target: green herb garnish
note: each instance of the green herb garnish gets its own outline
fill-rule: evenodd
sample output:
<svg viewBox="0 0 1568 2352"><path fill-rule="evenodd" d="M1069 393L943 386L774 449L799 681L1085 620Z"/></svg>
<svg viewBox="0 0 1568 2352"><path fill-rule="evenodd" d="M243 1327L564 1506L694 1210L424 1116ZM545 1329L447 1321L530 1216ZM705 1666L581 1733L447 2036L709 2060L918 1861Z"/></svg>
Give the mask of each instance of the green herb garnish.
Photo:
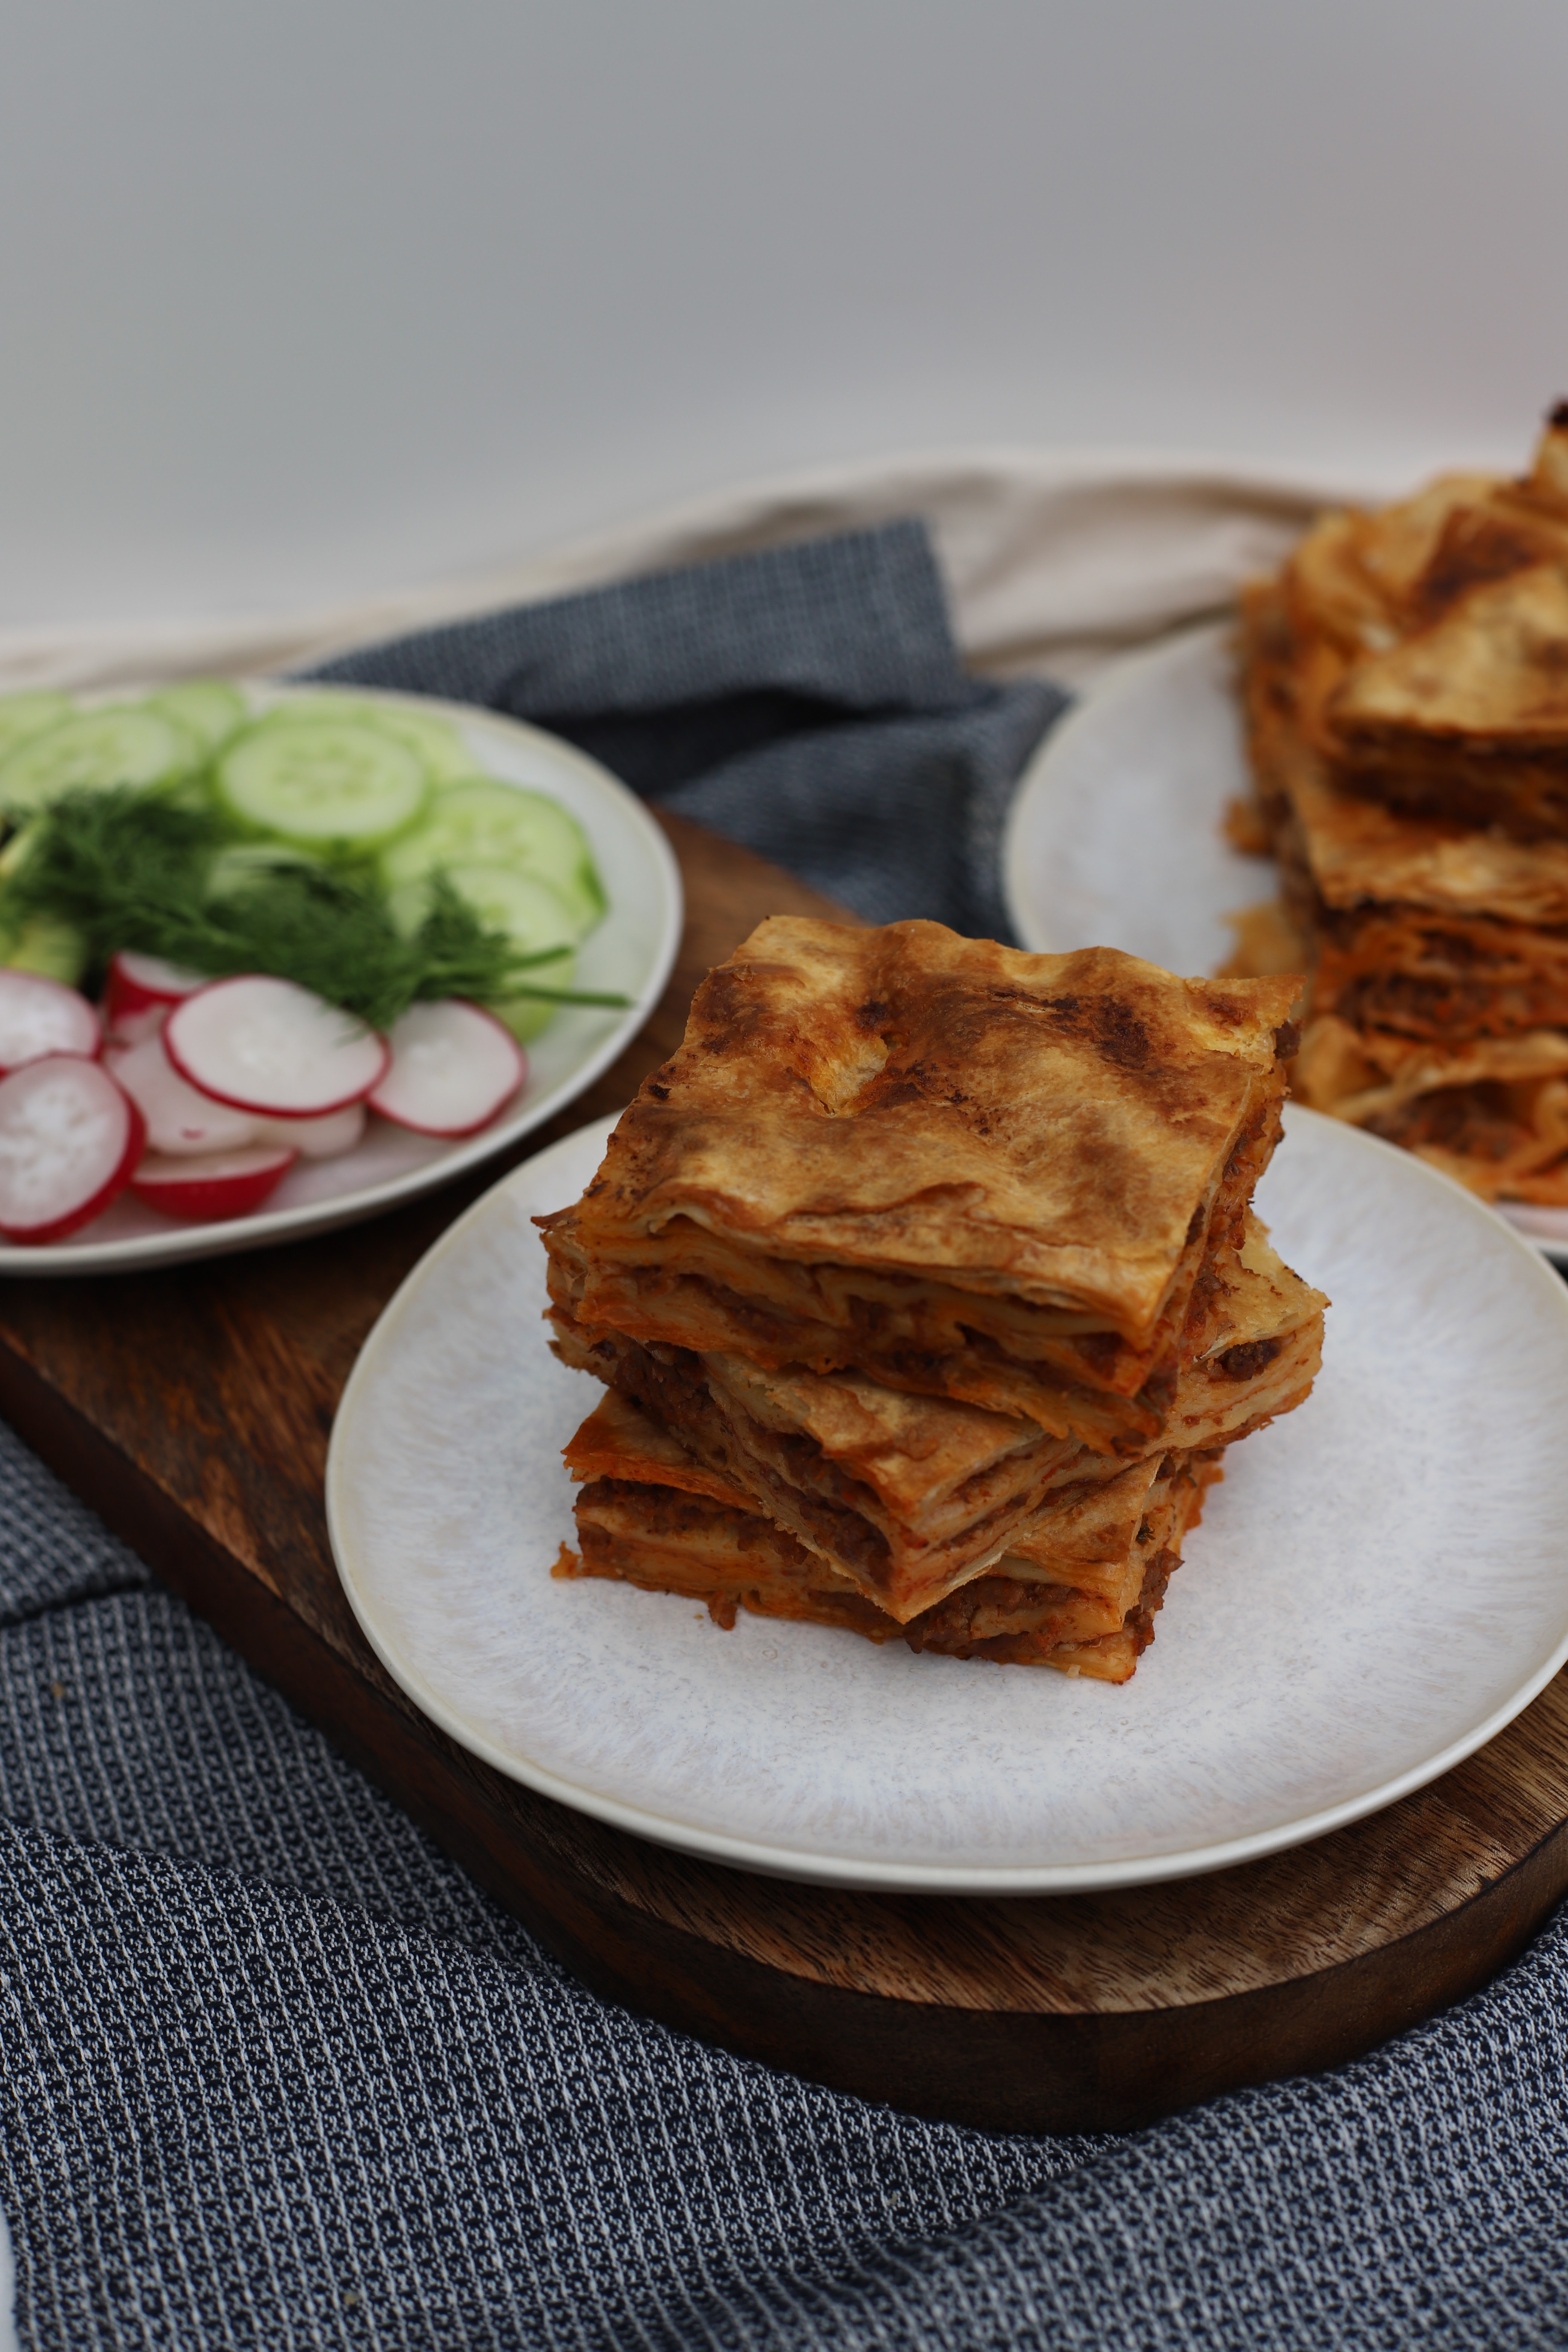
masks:
<svg viewBox="0 0 1568 2352"><path fill-rule="evenodd" d="M560 950L521 954L503 932L489 929L440 873L431 877L429 908L416 931L406 937L395 928L369 867L329 867L278 851L275 863L258 862L254 877L215 894L208 886L214 861L236 835L215 812L161 801L132 788L67 793L30 824L3 892L5 909L20 920L36 914L63 918L81 932L100 966L117 950L143 952L213 977L260 971L294 981L376 1028L386 1029L416 1001L461 997L489 1003L524 996L564 1003L624 1007L625 996L552 988L526 977L531 969L558 957Z"/></svg>

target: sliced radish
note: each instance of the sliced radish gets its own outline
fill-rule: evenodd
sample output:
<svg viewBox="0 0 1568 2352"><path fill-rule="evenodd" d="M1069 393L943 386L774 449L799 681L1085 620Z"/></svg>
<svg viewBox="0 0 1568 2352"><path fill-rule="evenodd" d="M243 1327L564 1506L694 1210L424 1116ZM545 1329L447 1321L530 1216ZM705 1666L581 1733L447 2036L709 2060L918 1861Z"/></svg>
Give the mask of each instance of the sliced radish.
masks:
<svg viewBox="0 0 1568 2352"><path fill-rule="evenodd" d="M145 1129L138 1108L100 1064L79 1055L55 1055L34 1061L0 1080L0 1235L13 1242L43 1244L63 1238L97 1216L123 1191L142 1154Z"/></svg>
<svg viewBox="0 0 1568 2352"><path fill-rule="evenodd" d="M216 1101L190 1086L171 1065L160 1033L132 1046L109 1046L104 1058L114 1077L138 1105L146 1126L148 1148L154 1153L184 1157L240 1150L258 1140L255 1121L246 1114Z"/></svg>
<svg viewBox="0 0 1568 2352"><path fill-rule="evenodd" d="M453 999L414 1004L390 1031L391 1062L388 1070L368 1098L372 1108L399 1125L430 1136L462 1137L483 1128L526 1080L527 1060L509 1031L491 1014L468 1001Z"/></svg>
<svg viewBox="0 0 1568 2352"><path fill-rule="evenodd" d="M159 1034L169 1008L163 1004L154 1004L134 1013L121 1013L111 1018L106 1000L103 1011L103 1026L106 1043L111 1048L132 1046Z"/></svg>
<svg viewBox="0 0 1568 2352"><path fill-rule="evenodd" d="M196 1157L164 1157L153 1152L142 1159L131 1180L132 1192L147 1205L172 1216L204 1222L242 1217L258 1209L294 1163L297 1154L289 1148L252 1146L233 1151Z"/></svg>
<svg viewBox="0 0 1568 2352"><path fill-rule="evenodd" d="M155 957L122 950L111 956L107 974L103 1008L105 1030L111 1038L131 1044L154 1033L174 1005L206 983L205 978Z"/></svg>
<svg viewBox="0 0 1568 2352"><path fill-rule="evenodd" d="M258 1116L252 1122L257 1141L284 1147L297 1151L304 1158L317 1160L339 1156L353 1149L363 1138L366 1118L364 1104L356 1102L338 1110L314 1118L273 1118Z"/></svg>
<svg viewBox="0 0 1568 2352"><path fill-rule="evenodd" d="M97 1055L100 1045L97 1017L89 1002L72 988L40 974L12 968L0 968L0 1076L49 1055Z"/></svg>
<svg viewBox="0 0 1568 2352"><path fill-rule="evenodd" d="M163 1034L170 1061L191 1086L234 1108L277 1118L313 1118L366 1098L384 1074L391 1055L384 1039L310 991L279 977L252 974L213 982L184 1000L169 1015Z"/></svg>

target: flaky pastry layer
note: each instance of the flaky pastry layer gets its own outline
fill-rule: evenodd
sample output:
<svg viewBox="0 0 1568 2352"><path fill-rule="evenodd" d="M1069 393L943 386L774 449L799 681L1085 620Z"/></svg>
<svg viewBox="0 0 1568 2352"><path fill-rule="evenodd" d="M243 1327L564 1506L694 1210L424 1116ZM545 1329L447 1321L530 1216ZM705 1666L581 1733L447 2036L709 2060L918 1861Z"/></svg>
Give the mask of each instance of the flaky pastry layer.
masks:
<svg viewBox="0 0 1568 2352"><path fill-rule="evenodd" d="M1231 1159L1242 1146L1255 1181L1277 1136L1291 983L1181 980L1111 950L1036 957L914 921L866 931L782 917L766 922L699 988L682 1049L639 1090L575 1214L574 1246L596 1270L647 1266L681 1221L729 1246L703 1267L687 1234L669 1242L714 1286L731 1287L735 1251L808 1267L852 1268L931 1286L919 1310L951 1330L952 1292L1096 1318L1096 1327L1146 1350L1183 1281L1192 1282ZM1021 1327L1005 1312L989 1331L977 1307L977 1326L1005 1352ZM1251 1186L1233 1178L1237 1215ZM826 1323L841 1310L823 1293Z"/></svg>
<svg viewBox="0 0 1568 2352"><path fill-rule="evenodd" d="M885 1389L852 1375L816 1376L794 1367L769 1373L740 1358L652 1346L578 1326L558 1310L552 1318L556 1352L653 1412L707 1468L824 1558L900 1622L915 1615L1007 1551L1047 1497L1066 1486L1116 1479L1128 1462L1042 1433L1033 1423ZM1301 1402L1321 1362L1324 1299L1285 1267L1258 1234L1237 1272L1215 1348L1182 1367L1161 1439L1136 1457L1221 1447Z"/></svg>
<svg viewBox="0 0 1568 2352"><path fill-rule="evenodd" d="M1549 421L1529 474L1518 481L1475 475L1445 477L1410 499L1375 512L1327 515L1293 551L1276 580L1247 600L1254 724L1267 724L1267 698L1289 709L1295 730L1335 788L1411 814L1541 840L1568 838L1568 410L1558 408Z"/></svg>
<svg viewBox="0 0 1568 2352"><path fill-rule="evenodd" d="M1065 1496L1051 1517L1060 1523L1056 1543L1042 1528L1034 1559L1007 1559L902 1628L809 1550L689 1456L670 1432L623 1399L606 1398L566 1449L569 1465L585 1482L576 1505L580 1553L564 1557L556 1572L607 1577L702 1601L720 1624L733 1625L738 1611L837 1627L879 1642L901 1637L913 1648L962 1657L1043 1664L1112 1681L1126 1680L1152 1634L1152 1619L1217 1465L1203 1459L1171 1455L1137 1475L1139 1498ZM1115 1591L1080 1588L1047 1577L1040 1564L1047 1557L1065 1569L1089 1559Z"/></svg>

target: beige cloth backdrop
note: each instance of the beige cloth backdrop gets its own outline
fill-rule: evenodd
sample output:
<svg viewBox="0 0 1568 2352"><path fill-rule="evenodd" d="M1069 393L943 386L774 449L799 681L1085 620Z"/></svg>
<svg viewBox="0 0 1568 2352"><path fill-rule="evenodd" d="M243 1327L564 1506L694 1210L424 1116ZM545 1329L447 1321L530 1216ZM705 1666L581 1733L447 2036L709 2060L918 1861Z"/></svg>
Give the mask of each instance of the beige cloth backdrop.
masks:
<svg viewBox="0 0 1568 2352"><path fill-rule="evenodd" d="M1321 506L1394 494L1402 485L1282 476L1183 457L1020 450L942 453L813 471L719 493L491 574L395 593L340 608L241 619L0 631L0 689L43 683L91 689L206 671L252 675L308 665L366 642L505 604L536 601L622 578L918 514L931 525L949 587L959 640L973 666L999 674L1035 670L1076 682L1114 655L1223 607L1240 580L1273 563Z"/></svg>

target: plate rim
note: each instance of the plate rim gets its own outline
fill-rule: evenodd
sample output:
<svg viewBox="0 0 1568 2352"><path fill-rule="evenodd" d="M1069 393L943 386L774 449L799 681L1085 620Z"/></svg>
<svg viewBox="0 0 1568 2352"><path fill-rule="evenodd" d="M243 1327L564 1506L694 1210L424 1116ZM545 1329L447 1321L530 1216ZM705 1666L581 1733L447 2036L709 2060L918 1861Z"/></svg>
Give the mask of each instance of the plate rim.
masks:
<svg viewBox="0 0 1568 2352"><path fill-rule="evenodd" d="M444 1258L470 1227L493 1213L508 1188L522 1189L554 1156L565 1157L593 1134L606 1139L616 1118L590 1121L532 1156L493 1185L437 1240L399 1285L363 1343L334 1415L325 1476L326 1517L334 1566L360 1631L397 1686L453 1741L510 1780L608 1826L696 1859L797 1883L867 1892L992 1898L1095 1893L1210 1874L1302 1845L1382 1811L1438 1779L1499 1736L1568 1663L1568 1591L1562 1633L1550 1655L1480 1722L1443 1748L1372 1789L1295 1820L1172 1854L1135 1856L1097 1864L995 1866L879 1863L772 1845L679 1821L586 1788L507 1750L465 1723L382 1633L356 1588L339 1498L345 1480L343 1434L374 1374L376 1350L390 1344L395 1323ZM1538 1280L1550 1285L1555 1309L1568 1326L1568 1287L1540 1252L1455 1180L1406 1153L1393 1154L1413 1181L1440 1187L1504 1235ZM1386 1155L1394 1148L1302 1105L1290 1104L1286 1120L1320 1123L1356 1140L1356 1147Z"/></svg>
<svg viewBox="0 0 1568 2352"><path fill-rule="evenodd" d="M456 1141L451 1150L392 1177L317 1203L187 1226L99 1244L26 1245L0 1242L0 1277L132 1274L304 1240L378 1215L455 1181L500 1150L510 1149L585 1091L637 1035L661 998L679 952L684 924L684 887L674 850L645 803L604 764L545 729L489 708L392 689L352 688L327 682L249 677L231 682L267 697L263 709L279 701L329 695L402 705L468 725L490 725L525 739L553 761L583 770L598 788L608 787L662 880L669 911L665 932L638 994L579 1066L497 1129ZM136 698L141 689L129 686L79 697L84 707Z"/></svg>
<svg viewBox="0 0 1568 2352"><path fill-rule="evenodd" d="M1028 761L1010 803L1003 844L1003 887L1009 920L1029 952L1063 953L1036 910L1025 877L1029 832L1052 788L1050 771L1065 746L1069 755L1079 732L1094 730L1106 709L1143 690L1166 667L1174 668L1225 642L1234 627L1230 620L1210 620L1169 633L1155 643L1109 664L1056 728L1051 730ZM1555 1265L1568 1271L1568 1237L1549 1236L1515 1225L1503 1208L1481 1203L1529 1247Z"/></svg>
<svg viewBox="0 0 1568 2352"><path fill-rule="evenodd" d="M1170 632L1152 644L1118 657L1093 678L1057 725L1050 729L1031 755L1009 803L1003 842L1003 892L1008 916L1022 944L1030 953L1065 952L1049 938L1047 928L1037 917L1025 881L1024 864L1028 826L1048 788L1048 772L1064 746L1099 723L1103 710L1142 688L1150 674L1194 655L1201 648L1220 644L1233 632L1233 621L1210 619Z"/></svg>

